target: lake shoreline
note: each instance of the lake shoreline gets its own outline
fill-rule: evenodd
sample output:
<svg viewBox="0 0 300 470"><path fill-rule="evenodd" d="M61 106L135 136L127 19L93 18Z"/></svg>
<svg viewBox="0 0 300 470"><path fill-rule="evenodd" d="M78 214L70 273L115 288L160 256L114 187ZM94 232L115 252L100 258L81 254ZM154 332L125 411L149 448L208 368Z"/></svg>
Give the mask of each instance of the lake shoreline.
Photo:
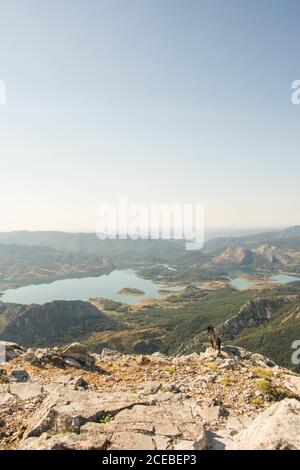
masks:
<svg viewBox="0 0 300 470"><path fill-rule="evenodd" d="M26 305L34 303L41 304L57 300L78 300L87 301L91 298L100 297L107 298L129 304L136 304L140 302L141 298L149 298L160 299L163 295L158 291L166 286L150 280L141 278L131 269L123 270L115 269L99 276L83 276L38 283L37 282L18 287L12 286L8 289L4 289L2 284L1 301L5 303L17 303ZM174 289L172 285L167 288Z"/></svg>

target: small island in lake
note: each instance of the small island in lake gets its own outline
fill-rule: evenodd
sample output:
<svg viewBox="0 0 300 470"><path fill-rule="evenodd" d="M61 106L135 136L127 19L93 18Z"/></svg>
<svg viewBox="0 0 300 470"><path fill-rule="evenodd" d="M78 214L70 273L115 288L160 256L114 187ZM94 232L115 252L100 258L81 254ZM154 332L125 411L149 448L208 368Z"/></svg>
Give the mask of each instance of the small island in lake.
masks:
<svg viewBox="0 0 300 470"><path fill-rule="evenodd" d="M166 295L173 294L175 294L173 293L177 291L173 289L167 289L167 288L165 289L163 288L158 290L159 294Z"/></svg>
<svg viewBox="0 0 300 470"><path fill-rule="evenodd" d="M126 288L122 288L118 293L119 294L128 295L132 295L136 296L137 295L141 296L145 295L145 292L139 289L135 288L125 287Z"/></svg>

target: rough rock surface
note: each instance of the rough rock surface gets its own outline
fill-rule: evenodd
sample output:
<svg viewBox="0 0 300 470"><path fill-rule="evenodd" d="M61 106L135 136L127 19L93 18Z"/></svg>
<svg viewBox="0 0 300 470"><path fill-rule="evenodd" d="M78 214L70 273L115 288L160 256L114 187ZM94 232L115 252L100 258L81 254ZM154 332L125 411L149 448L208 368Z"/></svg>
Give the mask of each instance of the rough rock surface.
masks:
<svg viewBox="0 0 300 470"><path fill-rule="evenodd" d="M13 371L12 369L11 375L12 379L13 379L18 382L27 382L29 379L30 378L29 375L25 369L14 369Z"/></svg>
<svg viewBox="0 0 300 470"><path fill-rule="evenodd" d="M63 357L68 359L69 360L71 359L77 362L77 363L82 364L88 367L92 367L95 361L93 357L92 356L88 354L86 346L80 343L76 342L74 342L65 348L61 353Z"/></svg>
<svg viewBox="0 0 300 470"><path fill-rule="evenodd" d="M252 450L300 450L300 401L293 399L287 399L274 404L258 416L249 427L237 434L228 446L229 449Z"/></svg>
<svg viewBox="0 0 300 470"><path fill-rule="evenodd" d="M300 378L299 376L291 375L288 375L284 376L284 383L286 387L300 396Z"/></svg>
<svg viewBox="0 0 300 470"><path fill-rule="evenodd" d="M24 350L17 345L9 346L13 359L1 365L0 386L0 449L42 449L46 450L61 449L95 450L100 449L190 450L244 449L300 449L300 402L295 399L298 395L300 378L285 369L280 368L263 356L235 347L224 347L220 358L211 347L204 353L186 356L170 357L157 353L146 356L123 355L115 351L106 349L100 354L90 355L81 343L73 343L62 350L55 348Z"/></svg>

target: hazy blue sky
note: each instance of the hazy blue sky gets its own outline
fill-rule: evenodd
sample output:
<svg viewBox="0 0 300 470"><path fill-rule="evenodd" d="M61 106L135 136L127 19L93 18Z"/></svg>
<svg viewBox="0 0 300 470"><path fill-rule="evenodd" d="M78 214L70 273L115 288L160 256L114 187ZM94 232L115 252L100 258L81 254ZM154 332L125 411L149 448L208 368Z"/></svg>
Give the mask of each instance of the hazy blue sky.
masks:
<svg viewBox="0 0 300 470"><path fill-rule="evenodd" d="M1 230L30 229L94 230L96 226L96 209L100 202L115 202L120 194L128 196L130 202L165 203L196 202L205 204L207 226L256 226L299 224L300 204L299 176L300 172L300 107L291 104L291 82L300 78L299 46L300 42L300 2L296 0L59 0L0 0L0 77L7 85L7 105L0 107L0 144L1 166L0 198Z"/></svg>

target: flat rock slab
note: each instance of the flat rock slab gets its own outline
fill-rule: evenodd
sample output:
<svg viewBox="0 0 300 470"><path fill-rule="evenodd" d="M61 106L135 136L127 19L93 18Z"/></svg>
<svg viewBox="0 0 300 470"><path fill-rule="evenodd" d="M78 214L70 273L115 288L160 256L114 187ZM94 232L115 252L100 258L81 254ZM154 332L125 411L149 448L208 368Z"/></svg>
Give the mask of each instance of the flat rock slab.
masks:
<svg viewBox="0 0 300 470"><path fill-rule="evenodd" d="M118 432L113 434L109 449L112 450L156 450L155 443L153 437L146 434L130 432Z"/></svg>
<svg viewBox="0 0 300 470"><path fill-rule="evenodd" d="M186 440L180 440L176 443L174 445L174 450L187 450L185 451L192 450L190 451L197 450L201 450L204 448L203 445L207 446L206 445L206 440L205 436L201 435L198 440L190 440L192 441Z"/></svg>
<svg viewBox="0 0 300 470"><path fill-rule="evenodd" d="M4 405L6 403L11 399L14 397L10 394L4 391L0 391L0 405Z"/></svg>
<svg viewBox="0 0 300 470"><path fill-rule="evenodd" d="M206 406L208 407L204 407L200 412L200 416L207 422L212 422L216 421L220 418L222 411L221 407L219 406Z"/></svg>
<svg viewBox="0 0 300 470"><path fill-rule="evenodd" d="M16 395L19 399L24 400L32 399L37 397L43 393L43 388L41 385L34 383L12 383L11 382L10 387L11 394Z"/></svg>
<svg viewBox="0 0 300 470"><path fill-rule="evenodd" d="M129 392L102 393L91 391L81 391L66 389L58 389L46 398L38 410L29 421L27 430L25 434L26 437L38 437L43 433L51 430L56 432L63 431L69 427L78 431L81 426L88 422L98 422L102 417L113 416L124 409L133 407L136 404L150 405L153 401L153 398L146 396L139 396Z"/></svg>
<svg viewBox="0 0 300 470"><path fill-rule="evenodd" d="M57 449L97 449L102 448L116 450L158 450L174 449L177 444L179 449L206 449L206 437L202 422L197 416L198 406L196 401L181 394L160 393L155 395L147 395L129 392L121 392L103 393L91 391L79 391L66 389L54 392L44 400L38 411L30 418L26 432L20 445L20 449L40 449L44 450Z"/></svg>
<svg viewBox="0 0 300 470"><path fill-rule="evenodd" d="M234 417L229 417L227 420L226 425L226 429L231 430L231 431L232 436L234 432L237 432L247 427L253 422L253 418L250 417L245 415L242 415Z"/></svg>
<svg viewBox="0 0 300 470"><path fill-rule="evenodd" d="M45 433L38 438L28 438L22 442L19 448L21 450L41 450L39 449L48 450L100 450L105 449L107 442L107 438L104 434L100 435L91 433L85 433L78 435L78 434L69 432L67 433L52 436Z"/></svg>

